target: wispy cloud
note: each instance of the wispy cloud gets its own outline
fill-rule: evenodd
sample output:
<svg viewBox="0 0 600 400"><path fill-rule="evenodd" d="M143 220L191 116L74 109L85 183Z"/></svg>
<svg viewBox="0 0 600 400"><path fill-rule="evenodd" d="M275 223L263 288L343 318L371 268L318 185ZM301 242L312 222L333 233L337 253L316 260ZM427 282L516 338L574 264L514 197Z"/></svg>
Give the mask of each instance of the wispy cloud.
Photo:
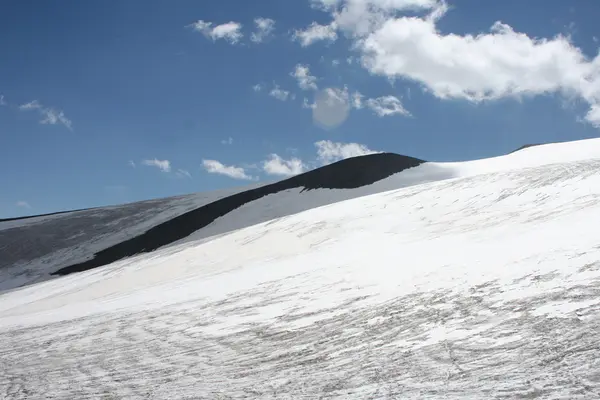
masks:
<svg viewBox="0 0 600 400"><path fill-rule="evenodd" d="M184 169L179 169L176 171L176 175L179 177L191 178L192 176L190 172Z"/></svg>
<svg viewBox="0 0 600 400"><path fill-rule="evenodd" d="M269 95L280 101L287 101L290 96L290 92L286 90L282 89L277 85L275 85L275 87L270 91Z"/></svg>
<svg viewBox="0 0 600 400"><path fill-rule="evenodd" d="M233 21L215 26L213 26L213 23L202 20L199 20L190 25L194 30L201 33L206 37L211 39L214 41L221 39L225 40L232 44L236 44L242 39L243 35L241 31L242 27L242 24Z"/></svg>
<svg viewBox="0 0 600 400"><path fill-rule="evenodd" d="M316 107L316 103L310 103L308 99L307 98L303 98L303 102L302 107L308 109L314 109Z"/></svg>
<svg viewBox="0 0 600 400"><path fill-rule="evenodd" d="M40 109L43 107L42 106L40 102L36 100L33 100L33 101L23 104L19 106L19 109L23 111Z"/></svg>
<svg viewBox="0 0 600 400"><path fill-rule="evenodd" d="M32 208L30 204L26 201L22 200L20 200L16 202L16 206L22 208L30 209Z"/></svg>
<svg viewBox="0 0 600 400"><path fill-rule="evenodd" d="M257 84L252 87L255 92L259 92L263 89L263 85L261 84Z"/></svg>
<svg viewBox="0 0 600 400"><path fill-rule="evenodd" d="M136 164L133 160L129 160L128 164L133 168L136 168Z"/></svg>
<svg viewBox="0 0 600 400"><path fill-rule="evenodd" d="M247 175L243 167L229 166L225 165L220 162L216 160L206 159L202 161L204 168L207 172L227 176L234 179L247 180L254 180L253 176Z"/></svg>
<svg viewBox="0 0 600 400"><path fill-rule="evenodd" d="M30 111L35 110L40 114L42 118L40 121L41 124L55 125L60 124L64 126L70 130L72 130L72 121L66 117L63 111L50 107L43 106L38 100L34 100L30 102L23 104L18 107L20 111Z"/></svg>
<svg viewBox="0 0 600 400"><path fill-rule="evenodd" d="M155 158L156 159L151 159L143 160L142 163L144 165L159 168L161 171L166 172L170 172L171 170L171 164L169 160L159 160Z"/></svg>
<svg viewBox="0 0 600 400"><path fill-rule="evenodd" d="M283 158L276 154L270 154L267 160L263 161L262 165L263 167L263 171L269 175L288 176L296 175L301 173L306 170L306 165L298 158L294 157L288 160L283 159Z"/></svg>
<svg viewBox="0 0 600 400"><path fill-rule="evenodd" d="M275 23L274 19L266 18L255 18L254 22L256 26L256 31L251 34L250 40L255 43L261 43L271 36L274 29Z"/></svg>
<svg viewBox="0 0 600 400"><path fill-rule="evenodd" d="M323 140L313 143L317 149L317 160L323 165L329 164L333 162L348 158L377 153L377 151L371 150L365 145L357 143L351 143L335 142L328 140Z"/></svg>
<svg viewBox="0 0 600 400"><path fill-rule="evenodd" d="M381 117L395 115L411 116L410 112L407 111L403 106L401 102L397 97L393 96L383 96L376 98L372 99L368 99L366 103L369 108L377 115Z"/></svg>
<svg viewBox="0 0 600 400"><path fill-rule="evenodd" d="M4 95L0 95L0 106L6 106L7 104L6 100L5 102L5 97Z"/></svg>
<svg viewBox="0 0 600 400"><path fill-rule="evenodd" d="M229 137L226 139L221 140L221 144L225 145L229 145L233 144L234 141L232 137Z"/></svg>
<svg viewBox="0 0 600 400"><path fill-rule="evenodd" d="M289 74L296 79L299 87L303 90L317 90L317 83L316 85L317 77L310 75L309 65L297 64L293 72Z"/></svg>
<svg viewBox="0 0 600 400"><path fill-rule="evenodd" d="M52 125L61 124L68 128L70 131L72 128L72 121L68 119L65 115L63 111L61 111L49 108L45 108L40 111L44 117L40 122L42 124L48 124Z"/></svg>
<svg viewBox="0 0 600 400"><path fill-rule="evenodd" d="M333 42L337 39L336 26L334 23L329 25L321 25L315 22L314 22L304 30L296 30L293 35L292 38L300 43L302 47L308 46L318 41L324 41Z"/></svg>

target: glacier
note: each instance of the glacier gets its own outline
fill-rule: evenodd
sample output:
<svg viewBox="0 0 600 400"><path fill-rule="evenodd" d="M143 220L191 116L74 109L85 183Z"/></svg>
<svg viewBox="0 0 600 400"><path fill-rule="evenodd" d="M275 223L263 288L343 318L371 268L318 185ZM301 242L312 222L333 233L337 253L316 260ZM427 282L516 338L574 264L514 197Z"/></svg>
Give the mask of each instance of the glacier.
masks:
<svg viewBox="0 0 600 400"><path fill-rule="evenodd" d="M505 156L465 162L425 163L357 189L287 190L260 198L220 217L207 227L173 244L84 272L51 278L48 273L75 256L81 258L120 239L122 229L106 230L96 236L64 245L64 249L3 267L0 318L0 399L95 398L160 399L445 399L600 399L600 238L597 227L600 220L600 139L528 147ZM156 218L148 208L136 229L140 231L203 203L199 196L161 202ZM64 218L51 216L0 223L0 232L19 227ZM31 270L34 281L15 275L15 267Z"/></svg>

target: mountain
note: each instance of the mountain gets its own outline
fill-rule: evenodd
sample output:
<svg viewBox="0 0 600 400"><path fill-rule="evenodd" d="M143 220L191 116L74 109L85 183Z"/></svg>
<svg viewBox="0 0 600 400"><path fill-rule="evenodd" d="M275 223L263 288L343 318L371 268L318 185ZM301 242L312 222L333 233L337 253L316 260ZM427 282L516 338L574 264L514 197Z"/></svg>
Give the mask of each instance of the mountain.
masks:
<svg viewBox="0 0 600 400"><path fill-rule="evenodd" d="M0 247L6 255L0 259L0 291L45 280L55 275L63 275L95 268L137 254L173 244L193 234L193 239L198 240L331 203L424 181L450 177L446 172L429 168L426 175L410 172L400 176L399 173L422 164L423 160L391 153L379 153L343 160L278 182L235 189L134 203L121 206L83 210L0 221ZM270 196L266 203L271 205L265 208L264 196Z"/></svg>
<svg viewBox="0 0 600 400"><path fill-rule="evenodd" d="M473 399L540 398L598 399L600 348L600 241L596 232L600 214L600 139L529 147L502 157L455 163L421 162L380 172L380 180L351 178L372 164L412 159L390 154L347 160L332 168L329 183L312 184L314 176L327 176L328 169L277 183L229 193L195 195L116 207L1 222L0 231L21 232L24 242L7 233L1 238L2 252L20 260L4 268L7 291L0 294L0 398L46 398L219 399L332 398ZM153 251L125 257L97 268L48 279L50 274L74 263L93 259L94 254L179 219L190 229L162 239ZM15 275L15 267L28 268L41 282L33 284ZM220 210L210 217L193 216L212 204ZM47 239L62 249L36 250ZM80 223L80 239L71 227ZM208 225L194 224L216 216ZM347 173L345 184L334 185Z"/></svg>

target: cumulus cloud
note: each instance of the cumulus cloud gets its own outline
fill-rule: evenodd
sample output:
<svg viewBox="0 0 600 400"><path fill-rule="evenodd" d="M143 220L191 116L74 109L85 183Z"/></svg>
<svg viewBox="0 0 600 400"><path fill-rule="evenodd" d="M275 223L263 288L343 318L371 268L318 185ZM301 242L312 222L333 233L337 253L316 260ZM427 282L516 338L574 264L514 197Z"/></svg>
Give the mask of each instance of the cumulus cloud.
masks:
<svg viewBox="0 0 600 400"><path fill-rule="evenodd" d="M286 176L290 176L300 174L306 170L306 165L299 159L294 157L288 160L283 159L283 158L276 154L270 154L267 160L263 161L263 168L264 172L270 175Z"/></svg>
<svg viewBox="0 0 600 400"><path fill-rule="evenodd" d="M370 73L392 78L402 78L419 83L431 94L440 99L458 99L474 102L558 93L570 98L579 97L590 105L585 119L596 126L600 126L600 53L590 59L564 35L560 34L550 38L535 38L514 30L511 26L500 21L495 22L488 31L476 35L468 34L441 33L437 26L448 10L446 2L438 0L315 0L318 7L329 12L331 16L330 26L334 26L353 40L353 46L361 55L362 64ZM421 16L403 16L399 13L410 9L429 13Z"/></svg>
<svg viewBox="0 0 600 400"><path fill-rule="evenodd" d="M290 92L282 89L277 85L275 85L275 86L269 93L269 95L280 101L286 101L290 96Z"/></svg>
<svg viewBox="0 0 600 400"><path fill-rule="evenodd" d="M266 18L255 18L254 22L256 26L256 32L252 33L250 38L252 42L257 43L261 43L269 37L270 37L274 29L275 23L274 19Z"/></svg>
<svg viewBox="0 0 600 400"><path fill-rule="evenodd" d="M171 164L169 160L159 160L155 158L156 159L151 159L143 160L142 163L144 165L159 168L161 171L166 172L170 172L171 170Z"/></svg>
<svg viewBox="0 0 600 400"><path fill-rule="evenodd" d="M310 75L309 65L297 64L294 71L290 75L296 79L299 87L303 90L317 90L317 83L316 85L317 77Z"/></svg>
<svg viewBox="0 0 600 400"><path fill-rule="evenodd" d="M17 200L16 206L22 208L30 209L32 208L30 204L26 201L22 200L18 201Z"/></svg>
<svg viewBox="0 0 600 400"><path fill-rule="evenodd" d="M377 115L381 117L385 116L398 115L409 116L411 115L403 106L400 100L394 96L384 96L372 99L368 99L366 103L369 108Z"/></svg>
<svg viewBox="0 0 600 400"><path fill-rule="evenodd" d="M323 165L329 164L333 162L348 158L371 154L378 153L370 149L365 145L357 143L349 143L335 142L327 140L322 140L314 143L317 150L317 157L319 162Z"/></svg>
<svg viewBox="0 0 600 400"><path fill-rule="evenodd" d="M293 39L299 42L302 47L306 47L318 41L324 41L333 42L337 39L336 26L335 24L325 25L321 25L315 22L314 22L304 30L296 30L293 35Z"/></svg>
<svg viewBox="0 0 600 400"><path fill-rule="evenodd" d="M35 100L30 102L23 104L18 107L20 111L29 111L36 110L41 116L40 124L55 125L59 124L65 126L67 129L72 130L72 121L66 117L63 111L50 107L43 106L39 101Z"/></svg>
<svg viewBox="0 0 600 400"><path fill-rule="evenodd" d="M214 26L212 22L208 22L203 20L199 20L191 24L192 29L203 34L204 36L213 40L223 39L232 44L235 44L241 40L243 36L241 32L242 26L240 23L231 21L226 23Z"/></svg>
<svg viewBox="0 0 600 400"><path fill-rule="evenodd" d="M241 167L229 166L223 164L216 160L212 160L206 159L202 162L204 168L207 172L227 176L234 179L247 180L253 180L254 178L246 174L245 170Z"/></svg>

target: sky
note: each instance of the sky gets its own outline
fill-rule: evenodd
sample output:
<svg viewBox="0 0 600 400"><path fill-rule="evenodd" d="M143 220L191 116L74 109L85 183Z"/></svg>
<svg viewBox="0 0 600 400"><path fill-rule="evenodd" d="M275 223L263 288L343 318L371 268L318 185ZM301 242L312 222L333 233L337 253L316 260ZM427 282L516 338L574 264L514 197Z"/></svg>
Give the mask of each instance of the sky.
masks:
<svg viewBox="0 0 600 400"><path fill-rule="evenodd" d="M430 161L458 161L498 156L526 144L596 138L600 132L600 27L596 27L600 4L597 0L564 1L550 0L479 2L467 0L266 0L176 1L27 0L0 3L0 218L116 204L278 180L348 157L383 151L413 156Z"/></svg>

